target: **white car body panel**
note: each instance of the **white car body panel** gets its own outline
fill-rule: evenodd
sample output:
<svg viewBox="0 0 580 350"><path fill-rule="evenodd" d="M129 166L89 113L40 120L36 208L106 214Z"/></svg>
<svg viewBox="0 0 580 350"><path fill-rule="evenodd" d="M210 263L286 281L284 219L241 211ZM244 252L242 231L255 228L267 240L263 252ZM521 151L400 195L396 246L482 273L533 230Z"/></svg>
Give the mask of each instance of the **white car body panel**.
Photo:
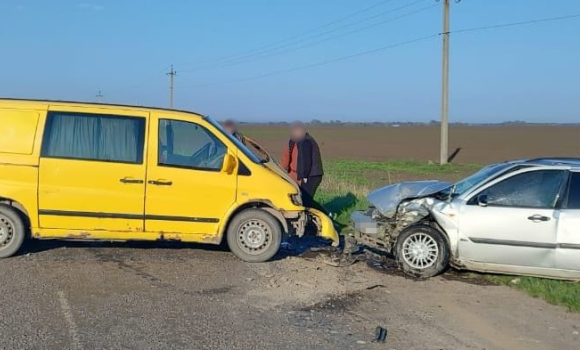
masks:
<svg viewBox="0 0 580 350"><path fill-rule="evenodd" d="M437 224L448 240L451 256L450 263L457 268L504 274L517 274L564 279L580 279L580 209L553 208L533 208L481 205L475 204L470 200L486 189L511 177L525 173L540 170L560 170L570 174L576 170L569 166L556 164L551 166L525 167L508 172L481 185L476 185L461 195L449 201L432 198L435 194L428 189L445 188L445 183L434 181L427 181L396 184L374 191L368 199L372 201L381 201L376 210L389 215L387 219L396 225L402 213L407 221L412 210L418 207L428 210L430 216L418 215L417 222L428 219ZM375 236L384 230L379 229L381 222L362 213L357 213L352 216L357 231L363 234L367 232ZM401 229L397 228L392 234L398 235ZM390 197L380 197L381 193ZM557 201L561 204L561 198L557 197ZM572 177L566 176L567 182ZM386 247L394 247L392 243Z"/></svg>

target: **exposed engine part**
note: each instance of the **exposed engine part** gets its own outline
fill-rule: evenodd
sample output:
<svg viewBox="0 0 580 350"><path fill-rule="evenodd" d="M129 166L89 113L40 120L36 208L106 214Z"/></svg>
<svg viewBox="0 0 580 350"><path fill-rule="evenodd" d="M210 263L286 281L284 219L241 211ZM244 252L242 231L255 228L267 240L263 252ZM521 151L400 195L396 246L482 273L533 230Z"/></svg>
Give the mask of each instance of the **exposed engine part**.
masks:
<svg viewBox="0 0 580 350"><path fill-rule="evenodd" d="M373 230L368 230L365 234L358 232L355 237L358 242L368 246L372 246L384 251L391 252L396 239L403 230L408 227L429 217L430 213L430 209L434 204L436 199L427 197L403 201L397 208L394 218L389 218L383 215L381 210L375 208L371 208L364 214L368 217L372 219L374 226Z"/></svg>

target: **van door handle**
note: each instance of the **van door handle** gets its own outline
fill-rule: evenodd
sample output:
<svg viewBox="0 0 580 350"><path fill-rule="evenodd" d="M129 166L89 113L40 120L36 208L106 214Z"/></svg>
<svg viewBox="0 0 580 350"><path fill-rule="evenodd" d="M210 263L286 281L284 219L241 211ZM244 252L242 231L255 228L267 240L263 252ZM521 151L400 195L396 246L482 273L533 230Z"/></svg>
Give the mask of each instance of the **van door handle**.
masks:
<svg viewBox="0 0 580 350"><path fill-rule="evenodd" d="M172 181L166 180L151 180L147 182L152 185L163 186L170 186L173 184Z"/></svg>
<svg viewBox="0 0 580 350"><path fill-rule="evenodd" d="M538 215L540 214L535 214L535 215L528 217L528 221L529 220L536 222L545 222L550 220L550 218L546 216Z"/></svg>
<svg viewBox="0 0 580 350"><path fill-rule="evenodd" d="M126 184L142 184L145 182L142 180L136 179L129 177L125 177L120 179L120 182Z"/></svg>

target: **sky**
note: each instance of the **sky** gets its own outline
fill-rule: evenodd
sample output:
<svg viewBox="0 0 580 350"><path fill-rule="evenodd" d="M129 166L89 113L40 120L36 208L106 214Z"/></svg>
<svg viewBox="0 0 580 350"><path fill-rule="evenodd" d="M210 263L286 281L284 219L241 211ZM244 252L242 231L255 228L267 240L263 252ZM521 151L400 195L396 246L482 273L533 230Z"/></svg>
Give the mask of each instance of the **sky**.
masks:
<svg viewBox="0 0 580 350"><path fill-rule="evenodd" d="M167 107L169 102L169 70L172 63L175 68L175 108L191 110L221 119L232 118L241 121L343 120L348 121L427 121L440 119L441 93L441 56L442 4L435 0L95 0L0 0L0 97L95 101L98 90L102 92L104 102ZM450 122L498 122L516 120L531 122L580 122L580 17L563 20L450 34ZM451 31L547 18L580 14L580 0L451 0Z"/></svg>

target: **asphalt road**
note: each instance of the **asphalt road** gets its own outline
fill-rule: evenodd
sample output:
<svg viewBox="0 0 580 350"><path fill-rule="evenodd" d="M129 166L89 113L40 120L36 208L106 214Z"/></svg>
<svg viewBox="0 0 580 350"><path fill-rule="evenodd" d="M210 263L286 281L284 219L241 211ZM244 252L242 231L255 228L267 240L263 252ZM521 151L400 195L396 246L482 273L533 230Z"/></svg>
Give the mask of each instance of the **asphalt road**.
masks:
<svg viewBox="0 0 580 350"><path fill-rule="evenodd" d="M580 316L505 287L477 285L477 281L462 282L443 277L419 282L373 270L363 262L344 268L333 267L319 261L289 256L267 264L249 264L241 262L227 251L194 245L124 244L59 244L44 242L32 247L29 253L0 261L0 349L362 349L577 349L580 342ZM389 330L386 344L371 343L375 327L381 325Z"/></svg>

